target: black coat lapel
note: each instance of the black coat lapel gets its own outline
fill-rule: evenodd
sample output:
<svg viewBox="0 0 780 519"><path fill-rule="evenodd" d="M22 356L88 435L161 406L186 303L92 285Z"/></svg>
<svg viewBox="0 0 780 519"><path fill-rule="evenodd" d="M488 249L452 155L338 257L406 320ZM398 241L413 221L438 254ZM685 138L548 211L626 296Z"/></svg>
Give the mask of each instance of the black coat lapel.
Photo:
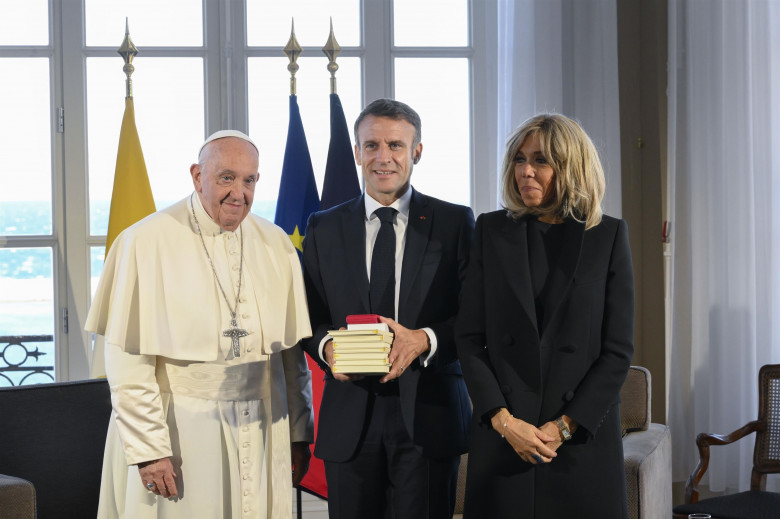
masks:
<svg viewBox="0 0 780 519"><path fill-rule="evenodd" d="M503 266L508 283L520 302L524 314L529 320L534 329L537 329L537 321L530 273L527 240L527 216L517 220L508 217L505 224L499 232L496 241L497 254Z"/></svg>
<svg viewBox="0 0 780 519"><path fill-rule="evenodd" d="M399 295L399 322L407 326L413 326L420 311L420 303L425 300L426 295L433 280L441 258L441 248L437 250L431 240L431 232L433 225L434 212L427 197L413 190L411 199L407 226ZM410 297L413 286L415 293L415 297Z"/></svg>
<svg viewBox="0 0 780 519"><path fill-rule="evenodd" d="M342 222L342 240L344 251L345 275L345 282L353 284L359 295L365 313L369 312L370 308L369 299L369 283L366 262L365 204L364 195L357 198L344 215Z"/></svg>

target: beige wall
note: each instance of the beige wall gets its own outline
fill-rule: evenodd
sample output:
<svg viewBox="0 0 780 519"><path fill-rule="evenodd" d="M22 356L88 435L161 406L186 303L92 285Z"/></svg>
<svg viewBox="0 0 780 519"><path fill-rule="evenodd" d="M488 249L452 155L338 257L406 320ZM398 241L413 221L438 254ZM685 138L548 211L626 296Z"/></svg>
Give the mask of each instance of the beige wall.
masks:
<svg viewBox="0 0 780 519"><path fill-rule="evenodd" d="M666 0L618 0L618 48L622 173L622 217L628 222L635 275L635 293L636 311L634 364L648 368L652 375L652 418L654 422L666 423L666 368L663 246L661 240L664 210L666 165L667 5Z"/></svg>

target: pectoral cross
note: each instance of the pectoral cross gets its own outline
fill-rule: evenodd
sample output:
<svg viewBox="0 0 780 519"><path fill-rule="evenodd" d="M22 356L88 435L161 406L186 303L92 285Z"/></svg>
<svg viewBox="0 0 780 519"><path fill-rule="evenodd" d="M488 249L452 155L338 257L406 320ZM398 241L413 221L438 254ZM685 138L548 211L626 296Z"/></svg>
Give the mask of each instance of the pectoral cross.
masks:
<svg viewBox="0 0 780 519"><path fill-rule="evenodd" d="M235 316L232 317L231 324L232 328L227 330L223 331L223 336L227 337L231 337L232 341L232 348L234 357L240 357L240 347L239 338L249 335L248 331L244 329L238 328L238 324Z"/></svg>

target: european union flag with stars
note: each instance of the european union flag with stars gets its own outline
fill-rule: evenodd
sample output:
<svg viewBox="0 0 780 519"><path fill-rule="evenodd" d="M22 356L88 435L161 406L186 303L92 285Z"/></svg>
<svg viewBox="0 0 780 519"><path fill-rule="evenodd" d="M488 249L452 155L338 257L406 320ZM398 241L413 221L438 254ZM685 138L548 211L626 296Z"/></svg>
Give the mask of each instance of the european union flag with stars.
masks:
<svg viewBox="0 0 780 519"><path fill-rule="evenodd" d="M310 213L317 211L319 207L319 197L308 147L297 101L297 95L291 95L289 99L289 117L288 134L274 222L286 231L297 250L301 254L306 224Z"/></svg>

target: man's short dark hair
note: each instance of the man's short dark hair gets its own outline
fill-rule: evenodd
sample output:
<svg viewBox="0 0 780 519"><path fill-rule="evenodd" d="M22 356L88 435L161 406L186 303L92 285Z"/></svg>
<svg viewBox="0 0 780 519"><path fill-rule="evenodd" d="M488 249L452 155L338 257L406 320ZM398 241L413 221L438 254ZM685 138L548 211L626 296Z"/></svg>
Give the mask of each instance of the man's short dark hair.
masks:
<svg viewBox="0 0 780 519"><path fill-rule="evenodd" d="M385 98L381 98L372 102L364 108L355 121L354 128L355 143L359 146L358 132L358 128L363 119L367 116L371 115L377 117L385 117L396 120L405 120L411 124L415 130L415 135L412 147L416 147L421 141L421 120L417 112L405 103L391 99Z"/></svg>

